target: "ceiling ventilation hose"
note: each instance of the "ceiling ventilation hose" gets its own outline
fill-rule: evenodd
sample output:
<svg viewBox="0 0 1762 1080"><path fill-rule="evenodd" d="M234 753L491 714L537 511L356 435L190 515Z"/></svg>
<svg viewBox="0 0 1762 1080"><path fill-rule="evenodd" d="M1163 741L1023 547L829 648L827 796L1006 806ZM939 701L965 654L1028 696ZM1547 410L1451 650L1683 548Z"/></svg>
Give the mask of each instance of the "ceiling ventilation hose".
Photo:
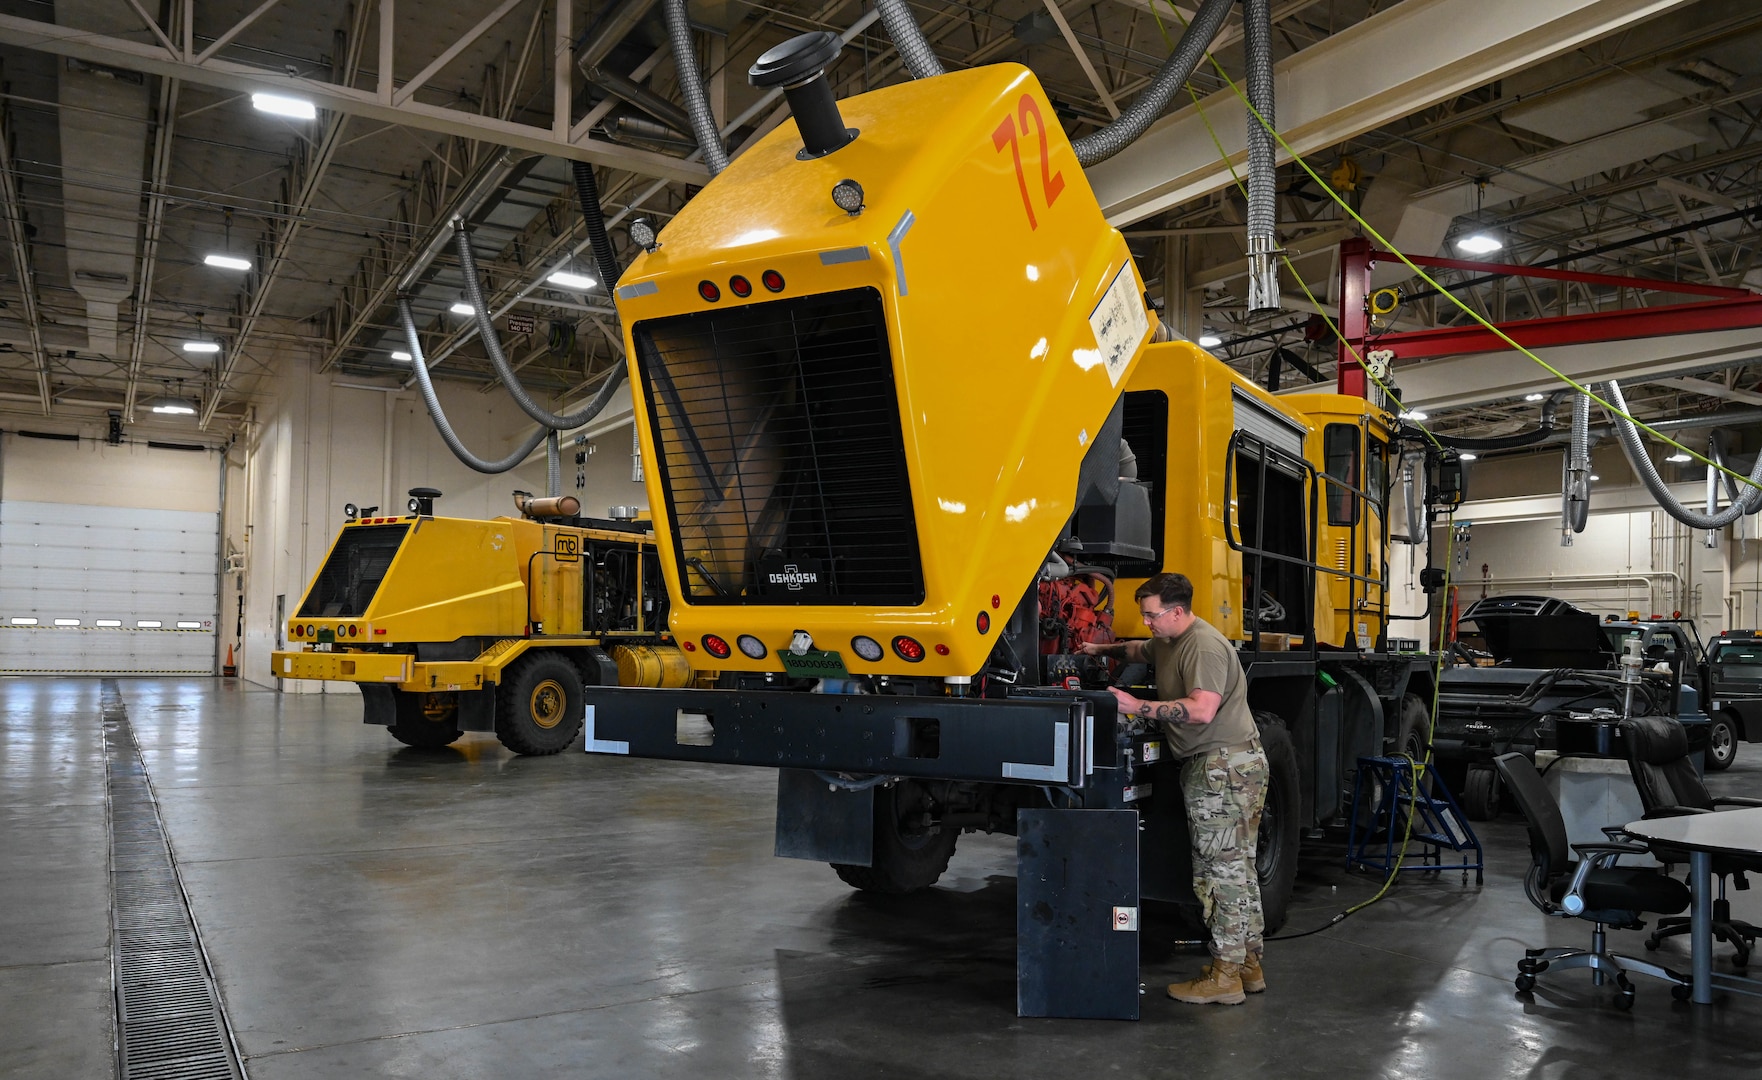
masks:
<svg viewBox="0 0 1762 1080"><path fill-rule="evenodd" d="M1744 516L1762 509L1762 454L1758 455L1755 466L1747 477L1748 487L1723 510L1712 514L1695 511L1686 507L1671 493L1658 473L1640 438L1634 423L1621 415L1609 415L1630 466L1663 510L1677 521L1696 529L1719 529ZM1617 382L1612 380L1604 384L1607 398L1622 414L1629 411Z"/></svg>
<svg viewBox="0 0 1762 1080"><path fill-rule="evenodd" d="M574 413L553 413L536 402L523 386L505 356L483 295L468 231L461 226L457 229L456 238L467 301L473 308L479 333L495 369L517 404L528 416L549 428L564 429L579 427L595 417L604 409L626 374L626 365L616 363L590 403Z"/></svg>
<svg viewBox="0 0 1762 1080"><path fill-rule="evenodd" d="M573 177L591 248L605 289L610 296L621 273L607 233L604 215L592 167L589 163L575 160L572 164Z"/></svg>
<svg viewBox="0 0 1762 1080"><path fill-rule="evenodd" d="M1276 160L1274 153L1274 81L1269 0L1244 0L1244 38L1247 73L1246 93L1253 110L1246 116L1249 165L1247 201L1248 307L1250 316L1280 310L1280 298L1277 263Z"/></svg>
<svg viewBox="0 0 1762 1080"><path fill-rule="evenodd" d="M1205 0L1151 84L1120 116L1103 128L1075 140L1072 144L1080 163L1086 167L1110 158L1138 139L1163 113L1174 96L1185 84L1222 26L1226 15L1235 0Z"/></svg>
<svg viewBox="0 0 1762 1080"><path fill-rule="evenodd" d="M560 446L558 434L555 430L550 430L546 437L547 473L547 496L554 499L560 496L562 480Z"/></svg>
<svg viewBox="0 0 1762 1080"><path fill-rule="evenodd" d="M944 74L944 70L921 31L904 0L876 0L876 8L888 34L913 78L926 78Z"/></svg>
<svg viewBox="0 0 1762 1080"><path fill-rule="evenodd" d="M692 32L687 17L687 0L665 0L664 11L677 73L677 80L685 99L687 113L706 164L713 177L727 168L729 159L721 141L719 130L706 98L692 40Z"/></svg>
<svg viewBox="0 0 1762 1080"><path fill-rule="evenodd" d="M546 438L548 431L543 427L538 428L509 456L494 462L479 458L469 451L455 433L447 420L436 395L422 350L408 297L400 296L396 302L412 359L412 366L427 409L445 443L461 462L479 473L494 474L507 472L522 462Z"/></svg>
<svg viewBox="0 0 1762 1080"><path fill-rule="evenodd" d="M1456 450L1475 452L1485 452L1519 448L1543 443L1554 436L1554 417L1559 403L1570 391L1554 391L1541 403L1538 427L1530 431L1499 437L1479 438L1436 436L1438 443Z"/></svg>
<svg viewBox="0 0 1762 1080"><path fill-rule="evenodd" d="M1562 546L1570 546L1572 534L1582 533L1588 520L1588 511L1591 495L1589 432L1590 398L1582 393L1576 396L1573 405L1570 443L1563 476Z"/></svg>

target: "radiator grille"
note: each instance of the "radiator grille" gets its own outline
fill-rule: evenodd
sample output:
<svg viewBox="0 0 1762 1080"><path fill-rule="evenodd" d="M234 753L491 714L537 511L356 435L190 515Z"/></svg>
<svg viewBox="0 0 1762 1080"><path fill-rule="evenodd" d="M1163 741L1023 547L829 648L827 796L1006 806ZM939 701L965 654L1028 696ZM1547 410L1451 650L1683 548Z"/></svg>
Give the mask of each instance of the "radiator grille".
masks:
<svg viewBox="0 0 1762 1080"><path fill-rule="evenodd" d="M364 526L344 529L297 614L301 617L360 618L376 593L409 528L407 522L388 525Z"/></svg>
<svg viewBox="0 0 1762 1080"><path fill-rule="evenodd" d="M689 601L698 604L920 604L924 591L886 325L878 291L859 289L645 321L633 333L659 455L658 466L678 547L679 570Z"/></svg>

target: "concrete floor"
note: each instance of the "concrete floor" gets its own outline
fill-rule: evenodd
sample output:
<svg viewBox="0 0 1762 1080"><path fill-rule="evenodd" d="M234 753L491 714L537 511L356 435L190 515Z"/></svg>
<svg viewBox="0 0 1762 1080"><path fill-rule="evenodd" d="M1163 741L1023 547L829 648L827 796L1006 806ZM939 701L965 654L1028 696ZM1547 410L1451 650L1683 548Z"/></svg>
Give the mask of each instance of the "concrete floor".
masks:
<svg viewBox="0 0 1762 1080"><path fill-rule="evenodd" d="M1299 1076L1432 1078L1757 1075L1762 1063L1762 999L1728 997L1708 1008L1673 1002L1665 985L1640 978L1636 1008L1624 1014L1579 971L1545 977L1531 1001L1514 994L1510 978L1523 946L1587 942L1589 924L1542 918L1523 898L1519 881L1528 859L1521 821L1512 814L1481 829L1490 867L1484 887L1409 875L1388 898L1329 931L1268 947L1269 993L1239 1008L1182 1006L1159 989L1203 962L1171 909L1147 911L1142 976L1151 989L1141 1022L1019 1020L1014 1014L1013 840L967 836L939 888L897 901L856 895L823 866L771 857L774 773L600 757L515 758L484 734L440 752L410 750L360 722L358 698L279 695L235 680L124 680L123 696L249 1076L262 1080L298 1077L852 1077ZM0 1075L9 1078L104 1077L115 1071L99 681L0 679ZM1305 861L1289 930L1314 928L1379 885L1338 869L1340 849L1319 844ZM1734 769L1713 779L1722 792L1762 796L1762 744L1746 744ZM1735 896L1739 914L1762 920L1762 888ZM1686 942L1677 937L1660 954L1686 970ZM1618 951L1641 951L1638 935L1622 934Z"/></svg>

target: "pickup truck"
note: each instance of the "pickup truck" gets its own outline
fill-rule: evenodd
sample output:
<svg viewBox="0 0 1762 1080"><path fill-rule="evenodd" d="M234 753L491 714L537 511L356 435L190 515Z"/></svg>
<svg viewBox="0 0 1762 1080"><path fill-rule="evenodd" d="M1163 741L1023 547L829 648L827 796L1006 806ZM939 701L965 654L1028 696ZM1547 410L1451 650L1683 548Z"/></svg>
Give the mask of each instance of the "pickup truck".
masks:
<svg viewBox="0 0 1762 1080"><path fill-rule="evenodd" d="M1735 759L1738 741L1762 741L1762 632L1754 629L1726 630L1708 643L1704 667L1706 708L1712 720L1706 766L1710 770L1726 769Z"/></svg>

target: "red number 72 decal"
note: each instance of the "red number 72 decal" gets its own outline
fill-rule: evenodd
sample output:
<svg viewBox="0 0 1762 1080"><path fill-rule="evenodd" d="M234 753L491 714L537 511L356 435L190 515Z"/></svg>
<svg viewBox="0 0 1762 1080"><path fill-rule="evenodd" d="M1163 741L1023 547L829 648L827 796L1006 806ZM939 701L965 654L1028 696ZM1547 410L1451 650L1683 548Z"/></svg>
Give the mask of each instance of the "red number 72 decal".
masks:
<svg viewBox="0 0 1762 1080"><path fill-rule="evenodd" d="M1031 229L1037 229L1037 221L1026 178L1018 137L1018 117L1020 133L1025 136L1028 132L1030 116L1039 141L1039 162L1044 203L1049 209L1064 189L1065 183L1061 172L1053 172L1050 166L1046 125L1036 101L1028 93L1021 95L1015 115L1007 115L992 134L995 149L1001 151L1007 143L1011 153L1025 212Z"/></svg>

